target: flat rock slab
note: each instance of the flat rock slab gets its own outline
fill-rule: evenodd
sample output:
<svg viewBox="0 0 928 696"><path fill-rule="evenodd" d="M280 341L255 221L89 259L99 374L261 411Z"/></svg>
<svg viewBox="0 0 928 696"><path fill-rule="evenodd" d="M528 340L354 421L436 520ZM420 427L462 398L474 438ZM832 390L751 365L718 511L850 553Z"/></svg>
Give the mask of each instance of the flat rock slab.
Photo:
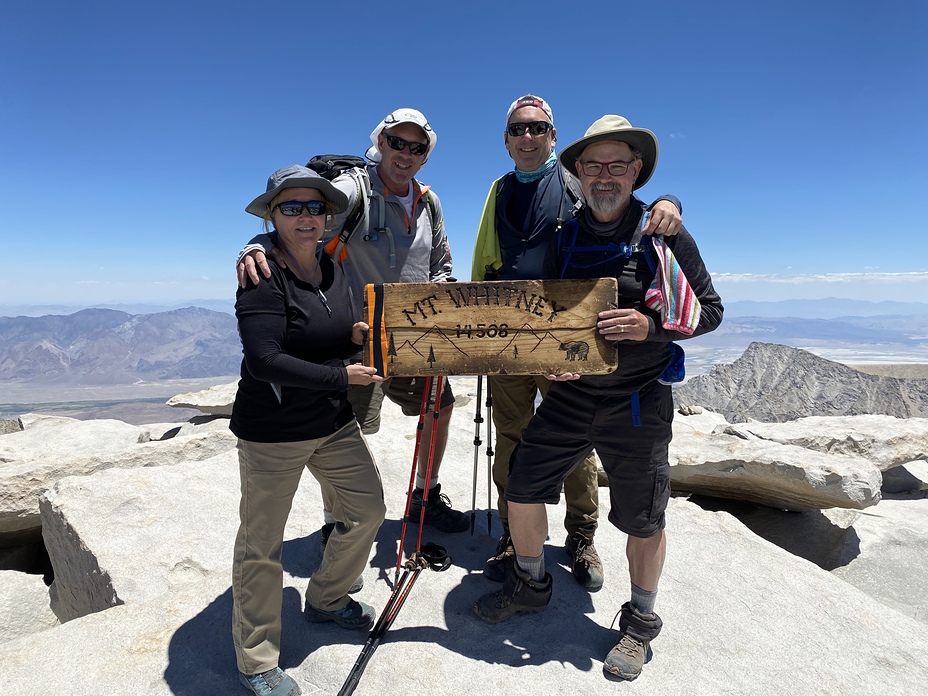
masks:
<svg viewBox="0 0 928 696"><path fill-rule="evenodd" d="M847 455L828 454L748 436L741 437L725 434L684 433L678 431L670 447L671 485L676 493L694 493L748 501L777 508L798 511L838 507L863 509L880 501L882 479L879 469L867 460Z"/></svg>
<svg viewBox="0 0 928 696"><path fill-rule="evenodd" d="M150 431L143 426L132 426L116 420L100 420L50 419L32 425L23 431L0 436L0 534L20 533L40 528L39 497L63 477L85 475L111 468L129 468L168 465L189 459L204 459L234 448L236 439L228 429L226 420L222 429L212 425L202 431L188 430L187 435L162 442L150 442Z"/></svg>
<svg viewBox="0 0 928 696"><path fill-rule="evenodd" d="M781 423L763 423L753 422L733 425L725 430L730 433L749 433L755 437L832 454L846 454L864 458L874 463L883 471L916 460L928 458L928 418L900 418L884 415L859 415L835 417L807 417Z"/></svg>
<svg viewBox="0 0 928 696"><path fill-rule="evenodd" d="M169 399L166 403L170 406L180 408L189 408L198 409L205 414L231 416L232 407L237 389L238 381L226 384L214 386L204 390L177 395Z"/></svg>

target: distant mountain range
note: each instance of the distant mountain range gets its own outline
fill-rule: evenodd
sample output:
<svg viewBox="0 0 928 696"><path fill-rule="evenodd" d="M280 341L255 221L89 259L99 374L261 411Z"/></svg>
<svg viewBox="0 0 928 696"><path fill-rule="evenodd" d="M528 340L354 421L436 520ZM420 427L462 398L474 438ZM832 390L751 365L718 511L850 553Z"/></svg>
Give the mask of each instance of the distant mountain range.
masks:
<svg viewBox="0 0 928 696"><path fill-rule="evenodd" d="M69 315L47 315L39 317L0 317L0 382L27 382L61 386L131 384L135 382L234 375L240 371L241 349L234 316L197 307L189 307L166 312L134 315L109 309L85 309Z"/></svg>
<svg viewBox="0 0 928 696"><path fill-rule="evenodd" d="M0 384L33 384L37 386L124 385L162 380L204 378L238 375L242 354L234 315L197 306L165 311L138 313L101 308L85 309L69 314L48 312L41 316L0 316ZM688 375L706 373L713 365L734 360L753 342L802 348L826 358L849 364L872 362L928 362L928 303L851 303L839 299L782 303L739 302L727 305L722 325L714 332L685 342ZM777 308L798 313L809 312L817 307L820 312L855 309L855 315L845 313L833 319L770 315ZM896 314L874 314L875 309L894 310Z"/></svg>

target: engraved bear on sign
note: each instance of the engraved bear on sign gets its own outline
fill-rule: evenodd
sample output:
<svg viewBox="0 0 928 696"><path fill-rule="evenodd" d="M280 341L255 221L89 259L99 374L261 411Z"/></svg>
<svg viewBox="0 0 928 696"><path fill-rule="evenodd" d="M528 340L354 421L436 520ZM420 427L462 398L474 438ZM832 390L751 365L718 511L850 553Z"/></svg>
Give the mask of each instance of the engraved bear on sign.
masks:
<svg viewBox="0 0 928 696"><path fill-rule="evenodd" d="M565 360L571 362L576 360L585 361L588 359L589 349L589 344L585 342L576 341L561 343L558 350L565 351Z"/></svg>

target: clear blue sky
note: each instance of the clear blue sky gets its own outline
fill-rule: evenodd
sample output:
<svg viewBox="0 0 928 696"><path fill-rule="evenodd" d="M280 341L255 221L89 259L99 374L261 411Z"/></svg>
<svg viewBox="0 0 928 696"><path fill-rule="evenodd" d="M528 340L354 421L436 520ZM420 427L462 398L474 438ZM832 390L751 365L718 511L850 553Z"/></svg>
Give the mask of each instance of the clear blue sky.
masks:
<svg viewBox="0 0 928 696"><path fill-rule="evenodd" d="M872 3L813 0L769 3L668 1L470 2L389 5L381 2L89 2L5 3L0 24L0 230L7 262L0 278L0 304L167 302L234 297L234 254L260 227L242 208L263 189L270 171L324 152L364 153L371 130L387 112L405 105L423 110L440 137L437 148L419 176L441 197L458 276L466 278L479 217L490 182L513 166L502 144L506 108L517 96L534 91L552 103L560 148L575 140L601 115L614 112L656 132L661 148L656 174L640 194L648 200L667 191L683 199L685 223L694 235L724 300L834 297L921 300L928 295L928 231L926 227L928 75L928 4L922 0L888 0Z"/></svg>

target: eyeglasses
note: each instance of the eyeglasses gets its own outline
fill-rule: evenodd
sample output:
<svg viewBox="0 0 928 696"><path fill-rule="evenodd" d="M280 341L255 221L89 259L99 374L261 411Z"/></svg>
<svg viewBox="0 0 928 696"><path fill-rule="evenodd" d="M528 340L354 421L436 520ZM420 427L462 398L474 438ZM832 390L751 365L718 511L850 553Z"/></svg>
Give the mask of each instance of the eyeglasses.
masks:
<svg viewBox="0 0 928 696"><path fill-rule="evenodd" d="M407 141L396 136L384 134L387 143L391 149L401 152L408 147L411 155L418 156L425 155L428 150L428 144Z"/></svg>
<svg viewBox="0 0 928 696"><path fill-rule="evenodd" d="M621 161L605 163L593 161L584 161L580 162L583 173L587 176L595 177L600 175L604 167L607 167L609 175L618 177L627 173L629 167L637 160L633 160L628 162Z"/></svg>
<svg viewBox="0 0 928 696"><path fill-rule="evenodd" d="M528 130L532 135L536 136L543 135L554 128L553 124L545 121L535 121L531 122L517 122L509 124L506 129L509 135L515 137L520 137Z"/></svg>
<svg viewBox="0 0 928 696"><path fill-rule="evenodd" d="M304 209L310 216L320 216L325 214L327 209L326 201L314 200L304 202L298 201L289 201L280 203L275 206L275 210L279 210L282 215L292 217L301 215Z"/></svg>

